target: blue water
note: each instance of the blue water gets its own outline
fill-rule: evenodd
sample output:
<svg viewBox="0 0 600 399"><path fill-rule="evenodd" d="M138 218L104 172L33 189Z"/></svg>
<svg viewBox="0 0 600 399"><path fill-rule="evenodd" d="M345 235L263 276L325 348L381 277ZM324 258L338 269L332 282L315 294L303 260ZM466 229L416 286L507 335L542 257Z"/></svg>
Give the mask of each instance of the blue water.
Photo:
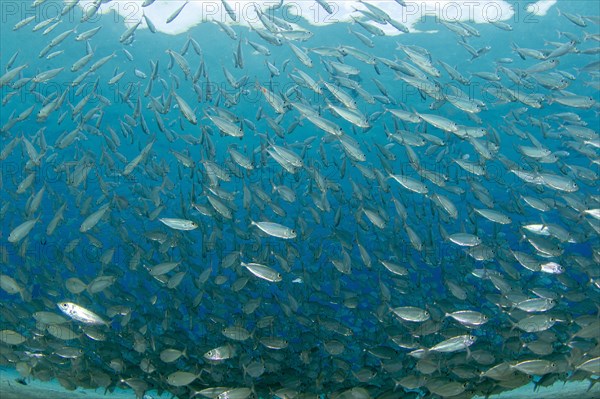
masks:
<svg viewBox="0 0 600 399"><path fill-rule="evenodd" d="M393 104L369 103L350 90L364 115L383 114L370 120L371 128L364 131L327 111L325 98L337 105L334 98L297 86L289 76L297 67L317 80L333 81L323 62L336 60L309 52L314 68L304 67L287 45L271 46L245 27L232 27L242 39L244 69L234 68L233 55L239 43L228 38L216 24L204 23L179 36L138 29L131 45L118 43L125 27L121 18L111 13L79 25L81 10L76 8L47 36L31 31L35 24L57 13L50 3L42 5L34 22L14 32L12 26L33 12L27 2L2 3L1 52L3 69L15 51L19 51L13 67L27 63L22 77L64 66L65 70L47 83L24 85L13 98L11 85L2 86L1 126L35 103L33 114L2 133L2 149L15 137L26 137L42 155L40 164L31 166L25 145L21 142L2 162L2 274L13 277L23 288L22 295L0 291L2 312L0 329L17 331L27 339L0 355L3 366L22 361L32 364L31 377L44 370L87 386L93 370L109 374L112 388L128 378L142 378L150 389L163 389L185 399L206 386L254 387L260 395L286 388L301 392L328 393L362 386L374 397L395 387L398 394L410 391L394 382L408 375L421 375L418 360L390 339L397 336L416 342L415 348L430 348L447 338L468 333L477 338L468 351L485 351L495 356L492 364L477 364L465 350L433 356L439 367L428 378L466 382L466 397L506 390L492 379L452 375L453 359L481 373L502 362L544 359L557 363L550 373L531 376L533 380L590 376L574 367L597 356L598 337L572 340L599 307L598 234L589 223L600 222L582 211L598 208L598 147L568 135L556 113L575 112L598 139L598 71L577 71L600 58L597 54L570 53L559 57L558 70L566 72L567 91L596 100L591 108L570 107L546 100L561 93L536 84L526 89L517 87L500 71L503 86L546 97L540 110L515 102L501 103L484 90L497 85L473 76L468 87L451 80L437 61L445 61L467 77L476 72L495 72L498 58L513 58L505 67L524 70L542 60L522 59L509 46L551 51L551 42L567 42L556 30L578 36L577 50L596 47L595 39L584 40L584 33L598 34L598 25L591 20L581 28L551 8L546 16L527 15L524 2L513 3L521 12L508 21L514 28L509 33L488 24L473 24L480 36L466 39L475 49L492 48L474 61L452 33L431 15L415 28L437 32L373 38L356 23L351 28L369 36L375 45L371 50L349 33L346 22L324 27L299 24L315 33L307 42L293 42L303 48L350 45L381 58L409 61L398 44L426 48L442 77L429 77L448 95L452 86L485 103L480 125L448 102L432 112L432 99L406 84L380 61L375 68L347 55L342 61L361 70L355 79L366 92L382 96L373 78L383 83ZM265 118L279 118L255 83L297 102L300 96L357 142L367 158L360 165L383 173L384 181L366 179L333 135L321 131L292 107L275 122L287 133L279 138ZM106 341L94 341L83 335L72 341L54 339L31 315L39 311L58 312L56 302L72 301L110 320ZM560 322L539 334L510 329L527 314L495 304L513 295L533 299L532 287L547 289L559 298L550 313ZM489 161L482 158L468 141L426 123L402 123L383 111L401 108L444 116L460 125L485 127L488 135L477 140L500 148ZM209 159L228 171L231 181L220 181L217 187L233 195L233 220L200 214L191 204L209 205L206 194L211 187L205 163ZM435 135L446 144L414 146L422 170L439 172L448 178L442 188L419 176L404 147L385 134L395 128ZM527 241L522 225L551 222L569 231L571 242L541 237L565 250L560 256L544 257ZM195 112L199 125L193 126L181 114L173 97L162 119L169 132L161 132L144 93L152 72L150 59L160 66L150 94L164 104L172 88ZM64 104L41 123L35 120L44 100L63 94L74 78L99 59L114 52L116 57L84 80L84 90L77 96L71 86ZM503 157L524 170L567 176L579 185L572 194L541 184L528 184L509 171ZM190 45L185 57L194 75L202 61L207 75L198 80L201 98L165 50L181 51L190 36L202 46L201 56ZM217 106L231 110L242 122L244 138L226 137L204 114ZM446 237L459 232L472 233L495 252L491 260L477 261ZM57 146L61 135L78 127L82 116L71 118L72 107L94 91L82 114L100 106L102 113L92 117L74 142L65 148ZM548 163L521 155L518 146L534 146L531 141L510 133L510 124L535 137L560 160ZM266 151L271 142L300 154L305 167L294 174L286 172ZM511 250L525 252L542 262L554 261L566 268L561 276L524 269L511 254ZM180 284L170 289L145 269L168 260L182 262L168 277L186 271ZM87 284L102 275L115 276L115 283L101 292L70 293L64 282L75 277ZM290 241L263 235L249 221L272 221L295 229L299 235ZM395 318L389 308L413 306L429 310L432 318L422 326ZM103 27L89 42L95 57L79 72L71 73L71 65L86 53L86 43L74 41L76 35L95 26ZM490 321L471 330L443 315L460 310L480 310ZM238 262L265 263L284 277L278 284L258 279ZM174 231L149 215L160 205L165 206L158 217L190 219L200 226L192 231ZM427 184L428 196L409 192L388 176L386 165L397 175L404 174ZM236 358L209 365L202 354L227 342L237 347ZM541 357L520 347L520 343L553 336L554 352ZM78 30L54 49L65 52L49 60L37 56L53 37L71 28ZM589 16L600 14L595 2L559 2L560 11ZM177 370L198 373L199 378L187 387L172 387L165 378ZM96 227L84 234L78 231L84 219L110 201L110 209ZM472 211L490 206L513 219L508 225L494 224ZM7 237L19 224L39 216L39 221L22 241L12 244ZM242 326L253 335L243 343L226 338L220 331L232 325ZM227 148L234 146L254 162L254 169L246 172L232 161ZM75 188L70 182L77 164L84 158L92 167L87 179ZM148 156L127 177L121 173L149 141L156 140ZM460 158L485 164L486 176L468 174L453 161ZM434 193L447 197L456 207L458 218L452 219L430 199ZM73 361L52 355L63 344L82 348L84 357ZM187 349L188 356L168 365L158 358L165 348ZM126 115L134 116L137 101L152 135L145 134L139 124L127 127ZM543 213L524 204L522 195L546 199L553 209ZM511 290L499 291L489 279L476 277L478 269L500 276ZM259 343L264 337L283 337L290 344L278 352ZM263 361L266 372L254 379L242 371L252 360ZM62 203L67 204L63 220L50 236L45 229ZM273 183L291 188L299 198L290 204L272 189ZM380 230L365 217L364 208L376 210L388 223ZM237 78L248 76L245 86L233 90L223 75L223 66ZM38 212L26 214L29 200L44 186L45 192ZM395 262L408 269L407 276L392 275L378 260ZM272 56L255 55L244 39L267 45ZM341 274L331 262L343 259L345 252L351 260L351 273ZM333 339L345 345L343 353L331 356L324 347ZM373 356L368 349L385 346L394 354L390 360ZM575 175L566 165L584 167L596 175L592 180ZM311 171L314 167L329 183L324 197ZM185 168L173 155L172 150L189 155L196 165ZM423 242L420 252L411 244L405 225L413 229ZM448 287L449 280L467 291L465 301L453 296ZM33 171L35 182L23 194L17 194L18 185ZM409 213L406 222L397 214L392 197L402 202ZM158 371L145 374L138 365L143 358L150 359ZM173 242L168 248L147 237L156 231ZM373 262L369 269L362 261L356 241L363 245ZM252 314L244 313L244 304L260 298L262 302ZM257 189L263 190L283 214L258 198ZM221 261L233 253L241 254L232 267L224 268ZM282 75L271 78L265 59L280 68ZM148 344L144 354L134 351L134 341L142 339ZM488 191L491 204L477 196L477 184ZM255 198L249 207L243 206L244 188ZM44 354L46 361L36 365L28 353ZM387 161L377 146L385 146L396 158ZM106 82L123 70L126 76L113 86ZM221 91L240 98L236 104L227 104ZM190 135L202 141L193 146L177 135ZM109 363L122 358L126 370L115 370ZM389 373L385 367L401 361L403 369ZM425 384L414 392L424 396L433 395ZM368 369L374 377L361 381L357 374ZM205 269L212 270L207 282L197 281ZM115 252L105 265L100 260L108 249ZM69 326L79 334L83 325L69 320ZM249 281L241 289L234 284L245 277ZM568 206L577 199L584 209ZM285 257L287 269L274 255ZM135 77L136 68L148 77ZM69 253L64 249L78 239ZM129 62L123 48L134 57ZM140 253L139 264L130 263Z"/></svg>

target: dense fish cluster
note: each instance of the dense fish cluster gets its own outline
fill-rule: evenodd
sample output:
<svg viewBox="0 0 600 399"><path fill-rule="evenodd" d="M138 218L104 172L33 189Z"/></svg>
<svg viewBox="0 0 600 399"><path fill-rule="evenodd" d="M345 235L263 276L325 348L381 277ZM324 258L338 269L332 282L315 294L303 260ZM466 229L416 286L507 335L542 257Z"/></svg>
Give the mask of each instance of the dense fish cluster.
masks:
<svg viewBox="0 0 600 399"><path fill-rule="evenodd" d="M402 21L410 0L386 2L387 12L373 2L355 1L351 23L319 28L286 17L286 0L257 10L252 27L235 26L239 15L230 1L216 1L226 17L174 37L155 33L151 19L113 23L114 14L97 15L98 8L109 1L94 0L79 8L77 0L60 1L53 16L35 13L52 2L37 0L17 3L33 12L11 16L2 26L1 118L2 220L0 287L0 365L16 368L23 377L59 381L66 389L132 389L139 398L149 391L167 392L178 398L241 399L269 395L284 399L326 395L332 398L469 398L497 393L532 383L535 388L559 381L587 380L594 385L600 377L600 234L599 156L600 20L593 2L561 2L543 17L519 14L525 21L492 19L485 25L462 20L424 18L421 26L437 33L416 33ZM320 12L334 13L335 2L315 1ZM184 2L166 21L175 24L190 2ZM388 37L381 27L394 27L400 35Z"/></svg>

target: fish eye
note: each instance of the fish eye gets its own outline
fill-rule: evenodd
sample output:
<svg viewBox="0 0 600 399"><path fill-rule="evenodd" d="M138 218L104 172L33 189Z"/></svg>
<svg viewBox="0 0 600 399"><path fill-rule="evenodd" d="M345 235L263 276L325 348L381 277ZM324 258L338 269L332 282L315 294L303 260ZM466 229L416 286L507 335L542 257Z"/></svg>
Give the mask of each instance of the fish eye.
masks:
<svg viewBox="0 0 600 399"><path fill-rule="evenodd" d="M67 308L67 304L65 303L61 303L60 306L64 308Z"/></svg>

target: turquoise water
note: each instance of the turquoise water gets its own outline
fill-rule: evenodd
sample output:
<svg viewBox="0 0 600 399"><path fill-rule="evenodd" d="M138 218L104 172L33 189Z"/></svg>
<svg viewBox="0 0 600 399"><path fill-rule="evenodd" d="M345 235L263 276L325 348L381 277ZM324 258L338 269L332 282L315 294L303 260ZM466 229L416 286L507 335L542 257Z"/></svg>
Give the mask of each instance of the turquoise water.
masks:
<svg viewBox="0 0 600 399"><path fill-rule="evenodd" d="M32 379L59 378L64 385L91 389L139 387L138 393L159 390L185 399L208 387L251 388L222 395L287 395L333 393L359 397L469 397L497 393L524 385L595 379L600 372L589 360L597 359L599 286L598 108L598 7L591 2L559 2L544 15L533 15L524 2L512 2L511 32L485 23L445 24L433 16L424 16L406 35L374 36L353 22L318 27L299 19L297 25L313 34L307 41L290 41L312 59L312 68L302 63L289 44L273 45L245 26L232 26L239 39L231 40L217 24L206 22L176 36L138 28L131 42L119 43L126 28L122 17L112 12L81 23L81 8L74 7L52 32L31 31L37 23L56 16L62 5L48 1L33 9L29 2L2 2L2 68L26 67L2 87L2 272L1 363ZM369 127L362 128L335 113L349 109L321 80L351 97ZM96 322L61 313L56 303L72 302L93 314ZM291 239L252 223L269 221L295 231ZM411 9L391 1L384 5L394 20L402 20ZM193 221L193 230L181 230L160 222L161 217ZM244 133L242 139L221 131L216 114ZM114 53L114 57L84 77L81 84L72 83L97 60ZM206 352L224 347L233 352L231 359L209 360ZM76 30L40 58L42 49L70 28ZM64 100L43 120L37 113L64 94ZM344 135L324 131L315 119L339 125ZM63 67L55 77L36 84L18 79L46 80L39 73ZM77 72L71 68L90 47L91 60ZM458 71L469 84L454 81L439 61ZM509 370L498 379L485 373L505 362ZM76 41L76 36L97 26L103 27L88 41ZM65 318L63 323L47 322L38 312L51 312ZM27 220L34 224L17 242L11 238ZM164 350L186 351L180 358L166 362ZM256 53L245 39L265 46L271 55ZM416 322L404 313L410 305L425 319ZM169 52L181 53L190 70L188 74ZM233 148L253 163L247 168L231 154ZM463 337L451 349L436 346L453 337ZM173 269L161 274L153 266L174 261ZM252 263L262 264L277 277L261 275ZM192 382L179 384L177 372L191 373ZM348 31L349 27L374 43L371 48ZM460 311L472 311L475 322L460 321ZM36 19L15 31L12 27L28 15ZM550 309L527 309L535 298ZM90 216L104 208L101 216L89 230ZM64 204L63 216L53 230L51 223ZM224 68L240 83L238 88L225 78ZM514 47L535 50L520 58ZM545 57L562 46L571 46L562 54ZM416 122L393 116L400 109ZM266 60L279 69L279 76L270 73ZM243 68L233 62L241 48ZM33 105L32 115L13 121ZM472 138L455 125L473 128ZM270 13L284 19L283 8ZM338 69L354 67L346 77ZM197 119L183 113L186 104ZM314 88L300 71L316 81ZM547 60L560 61L546 70ZM527 360L541 361L528 369Z"/></svg>

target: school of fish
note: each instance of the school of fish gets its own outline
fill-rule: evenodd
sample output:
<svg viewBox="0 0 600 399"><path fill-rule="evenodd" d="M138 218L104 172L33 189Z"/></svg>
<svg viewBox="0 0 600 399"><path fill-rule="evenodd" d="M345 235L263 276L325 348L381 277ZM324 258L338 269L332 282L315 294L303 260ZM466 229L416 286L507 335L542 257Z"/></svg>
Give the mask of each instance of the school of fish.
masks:
<svg viewBox="0 0 600 399"><path fill-rule="evenodd" d="M256 8L252 27L239 26L234 1L217 0L224 17L173 37L159 33L146 15L131 24L107 23L113 16L97 14L104 1L64 0L52 16L33 12L2 27L1 120L0 366L14 368L25 378L56 380L67 389L132 389L138 399L162 392L177 398L243 399L250 397L305 398L466 398L488 396L532 383L533 389L563 381L588 381L592 393L600 379L600 201L599 184L600 17L590 2L559 2L534 24L510 20L490 20L488 24L428 17L422 24L437 31L425 35L402 23L408 0L381 2L355 1L351 22L324 28L286 19L287 0ZM173 24L186 13L187 0L164 20ZM314 1L320 12L334 14L336 2ZM23 5L35 11L53 0L36 0ZM382 26L398 29L399 36L387 36ZM9 55L6 50L17 42L23 47ZM138 5L149 10L155 1L146 0Z"/></svg>

